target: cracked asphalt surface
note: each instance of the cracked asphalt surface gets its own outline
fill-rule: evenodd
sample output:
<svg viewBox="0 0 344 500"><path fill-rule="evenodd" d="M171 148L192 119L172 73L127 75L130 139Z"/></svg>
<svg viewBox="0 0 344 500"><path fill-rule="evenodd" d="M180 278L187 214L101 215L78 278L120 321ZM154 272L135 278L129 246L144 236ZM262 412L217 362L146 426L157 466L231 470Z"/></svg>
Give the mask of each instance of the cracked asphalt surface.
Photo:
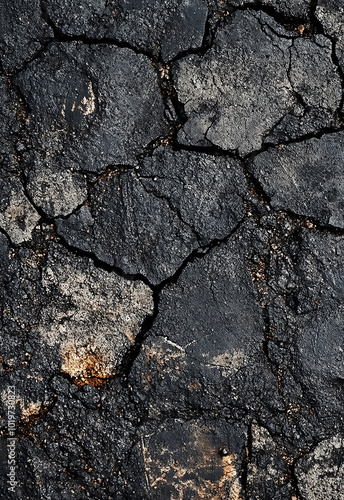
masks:
<svg viewBox="0 0 344 500"><path fill-rule="evenodd" d="M150 500L344 500L344 106L344 0L335 0L41 0L0 0L1 111L0 122L0 375L0 496L5 500ZM15 435L9 425L10 389L15 387ZM8 443L15 436L15 469L10 469Z"/></svg>

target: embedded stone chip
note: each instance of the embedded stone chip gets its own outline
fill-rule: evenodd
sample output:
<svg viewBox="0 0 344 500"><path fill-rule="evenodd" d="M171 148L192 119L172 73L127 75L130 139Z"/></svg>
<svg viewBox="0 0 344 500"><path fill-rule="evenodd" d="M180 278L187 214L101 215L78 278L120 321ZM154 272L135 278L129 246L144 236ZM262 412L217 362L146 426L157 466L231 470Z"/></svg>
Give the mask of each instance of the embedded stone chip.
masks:
<svg viewBox="0 0 344 500"><path fill-rule="evenodd" d="M22 185L19 181L12 181L10 185L6 180L0 180L0 227L7 233L14 244L19 244L30 240L32 236L32 232L40 219L40 216L25 195Z"/></svg>

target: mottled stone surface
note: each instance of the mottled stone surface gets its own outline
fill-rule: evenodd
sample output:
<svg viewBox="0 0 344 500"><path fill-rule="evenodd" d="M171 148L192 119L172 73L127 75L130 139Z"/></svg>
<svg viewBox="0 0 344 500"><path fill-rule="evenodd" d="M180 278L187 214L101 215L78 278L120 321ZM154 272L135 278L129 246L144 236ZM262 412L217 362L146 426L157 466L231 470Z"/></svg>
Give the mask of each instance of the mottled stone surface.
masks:
<svg viewBox="0 0 344 500"><path fill-rule="evenodd" d="M13 280L11 286L5 286L4 295L4 319L14 320L21 330L26 333L30 352L32 352L31 368L48 372L54 367L60 366L60 370L81 383L86 383L89 378L100 382L115 373L129 347L133 345L145 318L153 313L152 293L148 286L139 281L129 281L115 274L95 266L90 259L70 255L59 245L53 244L40 252L18 250L20 254L12 256L9 269ZM11 329L4 327L4 339L11 334ZM35 286L30 285L30 281L35 281ZM31 311L25 309L31 306Z"/></svg>
<svg viewBox="0 0 344 500"><path fill-rule="evenodd" d="M28 65L26 69L17 76L16 81L25 97L30 109L28 126L34 147L44 154L58 159L64 167L100 172L110 164L125 164L135 160L137 156L151 142L166 132L167 128L163 114L164 110L155 72L149 59L130 50L108 45L87 45L80 42L54 44L38 59Z"/></svg>
<svg viewBox="0 0 344 500"><path fill-rule="evenodd" d="M112 265L118 266L127 274L144 274L154 285L173 275L187 256L200 245L208 244L214 239L222 239L230 233L244 216L243 201L246 183L241 167L231 159L204 157L198 153L176 152L163 148L156 151L151 158L146 158L138 169L119 174L115 172L100 180L91 190L90 206L83 206L67 219L60 219L57 224L58 233L70 244L81 249L94 252L98 258ZM156 245L157 240L164 241L163 245Z"/></svg>
<svg viewBox="0 0 344 500"><path fill-rule="evenodd" d="M47 24L42 17L41 2L38 0L34 0L29 3L24 0L14 0L10 2L2 0L0 4L1 11L0 26L0 50L2 67L5 72L9 72L20 68L29 59L35 56L46 42L53 39L53 31Z"/></svg>
<svg viewBox="0 0 344 500"><path fill-rule="evenodd" d="M196 236L190 227L181 220L175 212L170 209L168 202L148 193L132 170L119 175L114 173L99 181L94 187L90 197L92 207L83 206L67 219L57 220L57 231L70 245L88 251L92 251L101 260L109 264L118 266L127 274L142 274L152 282L156 284L174 274L187 256L198 246ZM157 245L158 240L164 241L164 245Z"/></svg>
<svg viewBox="0 0 344 500"><path fill-rule="evenodd" d="M36 206L43 210L46 215L50 217L67 216L85 202L87 198L87 184L85 175L74 171L74 169L63 168L62 166L48 160L44 161L40 158L36 156L29 162L26 171L26 186L29 194Z"/></svg>
<svg viewBox="0 0 344 500"><path fill-rule="evenodd" d="M266 193L270 196L273 208L290 210L300 215L311 216L315 218L323 224L329 224L340 228L344 227L342 194L344 189L343 164L344 152L344 139L343 132L335 134L326 134L319 139L313 138L303 142L275 148L262 153L253 160L250 169L258 179Z"/></svg>
<svg viewBox="0 0 344 500"><path fill-rule="evenodd" d="M299 0L152 0L49 0L27 3L18 0L1 6L0 52L0 497L8 500L291 500L342 499L343 471L344 290L343 147L343 4L334 0L314 2Z"/></svg>
<svg viewBox="0 0 344 500"><path fill-rule="evenodd" d="M10 183L8 178L0 180L0 228L4 230L9 236L13 244L18 244L31 239L31 235L32 231L36 226L40 218L39 215L25 195L22 185L18 180L14 180Z"/></svg>
<svg viewBox="0 0 344 500"><path fill-rule="evenodd" d="M53 258L48 257L42 276L43 293L48 297L48 303L40 312L40 318L37 332L48 345L58 345L62 360L61 370L74 377L82 379L89 376L88 371L94 371L93 377L105 378L114 373L128 347L134 342L145 317L153 312L153 303L150 289L141 282L130 282L104 270L95 268L92 262L80 259L60 258L54 254ZM31 334L35 334L36 327Z"/></svg>
<svg viewBox="0 0 344 500"><path fill-rule="evenodd" d="M318 444L312 452L297 463L296 472L298 480L300 492L305 500L311 500L321 498L335 499L342 500L344 496L342 487L344 476L343 449L344 444L342 435L336 435Z"/></svg>
<svg viewBox="0 0 344 500"><path fill-rule="evenodd" d="M195 0L191 2L187 0L153 0L146 2L139 0L115 0L110 2L90 0L86 1L82 0L66 1L47 0L45 4L47 13L54 24L63 34L71 36L82 36L99 39L106 38L129 44L137 49L156 55L160 54L166 62L181 52L202 46L208 10L207 0Z"/></svg>
<svg viewBox="0 0 344 500"><path fill-rule="evenodd" d="M316 128L327 126L331 121L331 115L339 106L341 98L341 84L337 69L331 59L331 42L321 35L312 40L300 38L294 40L293 36L283 29L276 33L276 22L266 14L238 10L217 31L212 48L203 56L192 55L182 60L172 67L178 96L184 107L188 119L177 136L181 143L195 146L204 145L214 145L226 150L236 151L243 156L260 148L265 139L279 126L284 134L289 134L283 125L283 118L295 121L293 129L299 128L299 134L310 132L307 116L317 114ZM318 70L322 67L323 85L319 88L314 79L315 64Z"/></svg>

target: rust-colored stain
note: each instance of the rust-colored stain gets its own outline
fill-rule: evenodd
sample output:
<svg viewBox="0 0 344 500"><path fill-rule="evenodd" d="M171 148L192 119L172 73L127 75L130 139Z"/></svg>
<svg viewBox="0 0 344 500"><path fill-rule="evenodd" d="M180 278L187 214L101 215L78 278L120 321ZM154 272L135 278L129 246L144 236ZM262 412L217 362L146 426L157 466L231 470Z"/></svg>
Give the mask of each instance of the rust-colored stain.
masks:
<svg viewBox="0 0 344 500"><path fill-rule="evenodd" d="M190 390L198 390L202 388L201 384L197 382L193 382L193 383L189 385Z"/></svg>
<svg viewBox="0 0 344 500"><path fill-rule="evenodd" d="M98 181L100 181L108 177L114 177L118 176L121 172L121 169L116 167L117 168L109 168L102 173L98 178Z"/></svg>
<svg viewBox="0 0 344 500"><path fill-rule="evenodd" d="M287 414L288 418L291 419L292 419L293 415L299 412L299 408L295 405L291 403L288 405Z"/></svg>
<svg viewBox="0 0 344 500"><path fill-rule="evenodd" d="M161 79L170 79L170 66L167 65L159 69L160 72L160 75Z"/></svg>
<svg viewBox="0 0 344 500"><path fill-rule="evenodd" d="M224 473L219 483L220 492L222 489L222 497L225 498L224 494L227 492L223 490L228 483L232 484L231 485L230 494L230 500L241 500L241 490L239 481L237 476L237 472L234 465L234 457L232 454L222 458L223 462L223 469Z"/></svg>
<svg viewBox="0 0 344 500"><path fill-rule="evenodd" d="M37 249L35 252L35 260L38 267L43 261L46 257L48 252L47 249Z"/></svg>
<svg viewBox="0 0 344 500"><path fill-rule="evenodd" d="M38 401L25 402L22 398L17 398L17 403L19 403L21 414L17 427L16 431L16 435L21 436L33 436L31 429L34 424L44 419L45 414L53 407L57 399L57 395L55 394L52 401L45 407L42 402Z"/></svg>
<svg viewBox="0 0 344 500"><path fill-rule="evenodd" d="M150 450L149 441L141 440L141 447L145 466L146 484L148 489L157 492L167 484L171 485L177 491L170 500L183 500L185 491L192 491L194 500L242 500L238 471L236 465L236 455L231 453L221 458L211 439L211 428L194 429L190 436L190 454L182 461L167 448L162 448L160 456L155 455L154 450ZM210 469L218 477L217 481L208 479Z"/></svg>
<svg viewBox="0 0 344 500"><path fill-rule="evenodd" d="M62 354L63 360L62 367L62 371L70 376L75 384L81 387L87 384L97 387L105 383L111 374L107 367L103 357L98 350L87 347L78 348L74 346L68 349Z"/></svg>
<svg viewBox="0 0 344 500"><path fill-rule="evenodd" d="M187 487L193 486L197 495L194 499L201 500L209 500L210 498L213 500L241 500L240 489L240 485L237 476L237 472L234 465L234 455L228 455L222 459L223 474L219 481L215 483L212 481L199 478L201 484L197 485L185 484L185 487L182 485L180 500L183 500L183 492L186 486ZM206 459L206 460L203 466L208 468L212 465L210 460ZM177 474L177 478L181 475ZM215 463L214 466L216 468Z"/></svg>
<svg viewBox="0 0 344 500"><path fill-rule="evenodd" d="M266 280L266 263L263 259L259 259L257 263L250 262L248 266L248 269L251 276L251 279L256 282L260 282Z"/></svg>
<svg viewBox="0 0 344 500"><path fill-rule="evenodd" d="M299 25L296 30L297 30L302 36L305 30L305 26L303 25Z"/></svg>
<svg viewBox="0 0 344 500"><path fill-rule="evenodd" d="M202 488L198 493L197 499L202 500L209 500L210 498L214 500L242 500L240 484L237 476L237 472L234 465L235 459L234 455L229 454L229 455L222 458L223 475L217 484L214 484L211 480L204 481Z"/></svg>
<svg viewBox="0 0 344 500"><path fill-rule="evenodd" d="M24 421L27 421L32 420L38 418L40 414L42 411L42 404L39 402L30 402L26 407L22 408L22 417Z"/></svg>
<svg viewBox="0 0 344 500"><path fill-rule="evenodd" d="M24 125L28 122L28 115L27 110L22 99L20 97L19 99L16 104L17 104L16 114L18 122L23 126Z"/></svg>

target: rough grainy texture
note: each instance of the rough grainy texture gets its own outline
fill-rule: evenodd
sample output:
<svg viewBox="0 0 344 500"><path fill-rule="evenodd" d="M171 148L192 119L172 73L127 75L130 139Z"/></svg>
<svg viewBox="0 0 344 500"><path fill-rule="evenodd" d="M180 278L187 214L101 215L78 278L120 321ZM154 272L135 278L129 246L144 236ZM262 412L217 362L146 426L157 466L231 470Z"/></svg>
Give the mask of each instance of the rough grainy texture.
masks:
<svg viewBox="0 0 344 500"><path fill-rule="evenodd" d="M237 380L237 384L245 385L252 374L252 367L263 359L262 343L263 339L263 318L254 295L253 286L243 262L244 256L239 245L234 243L227 243L214 250L203 258L195 260L184 270L175 284L168 285L161 294L159 304L159 314L151 331L148 345L143 344L142 353L134 367L134 372L141 369L141 364L149 364L149 371L144 370L141 382L144 391L150 393L158 406L166 384L173 379L169 403L165 392L164 405L168 404L171 408L186 404L188 397L199 390L198 381L205 377L208 382L208 390L212 390L216 398L222 393L226 394L231 378ZM157 371L159 378L150 385L146 383L146 374L152 370ZM228 394L228 398L235 398L234 393L244 388L232 386L232 395ZM179 365L179 370L162 369L166 366ZM179 392L179 400L176 399Z"/></svg>
<svg viewBox="0 0 344 500"><path fill-rule="evenodd" d="M344 473L344 466L341 458L343 454L344 443L341 435L334 435L331 439L325 440L315 447L315 448L308 456L301 459L297 465L296 469L296 473L299 483L300 492L306 500L315 500L319 498L326 498L330 500L342 500L344 497L343 487Z"/></svg>
<svg viewBox="0 0 344 500"><path fill-rule="evenodd" d="M128 346L134 341L145 315L152 313L153 303L150 289L141 282L131 282L103 270L95 268L91 261L81 260L81 258L63 259L48 256L45 268L42 273L42 285L44 292L49 297L47 306L41 309L38 333L47 344L52 345L58 344L63 358L62 370L73 376L84 376L94 358L100 357L98 370L103 369L104 376L114 372ZM50 322L54 316L55 323Z"/></svg>
<svg viewBox="0 0 344 500"><path fill-rule="evenodd" d="M140 0L113 0L109 2L96 0L79 0L67 1L48 0L44 3L47 14L57 30L65 35L100 39L105 38L132 45L135 49L156 55L161 54L162 58L167 61L174 57L180 52L201 47L203 39L208 10L208 6L205 0L152 0L148 2Z"/></svg>
<svg viewBox="0 0 344 500"><path fill-rule="evenodd" d="M344 185L344 172L343 168L344 156L344 136L342 131L335 134L324 135L320 139L314 138L286 146L281 146L266 151L254 158L249 168L261 184L264 190L271 199L272 208L290 210L300 215L313 216L322 223L344 228L344 205L343 201Z"/></svg>
<svg viewBox="0 0 344 500"><path fill-rule="evenodd" d="M133 171L120 174L111 174L97 183L94 187L90 197L91 209L86 204L67 219L57 220L57 231L70 245L92 252L101 260L110 265L115 265L121 268L126 274L142 274L153 283L157 284L175 273L185 259L197 246L197 239L191 228L180 220L175 212L171 210L167 201L156 197L148 193ZM163 241L162 245L156 245L158 240Z"/></svg>
<svg viewBox="0 0 344 500"><path fill-rule="evenodd" d="M341 1L265 0L100 0L47 0L31 2L0 0L0 96L0 497L7 500L344 500L343 420L344 344L344 118L343 113L344 11Z"/></svg>
<svg viewBox="0 0 344 500"><path fill-rule="evenodd" d="M48 156L60 162L64 168L82 169L88 171L102 171L110 163L125 164L135 160L145 147L168 129L163 116L163 106L155 74L151 63L147 57L136 54L129 49L106 45L87 45L80 42L54 44L39 58L28 65L26 69L18 74L15 80L25 98L30 102L31 113L29 117L28 126L33 145L42 155L44 159Z"/></svg>
<svg viewBox="0 0 344 500"><path fill-rule="evenodd" d="M293 127L300 135L332 124L334 114L341 102L341 83L338 71L331 58L331 41L319 34L312 39L299 38L294 40L294 36L282 28L278 34L274 19L262 13L239 11L229 17L217 32L211 49L204 56L192 55L181 60L173 68L178 96L184 107L188 119L178 135L179 142L189 145L212 145L244 155L259 149L266 138L274 133L294 136L286 127L293 121ZM320 70L324 78L320 87L314 79Z"/></svg>
<svg viewBox="0 0 344 500"><path fill-rule="evenodd" d="M45 161L37 155L32 161L28 161L27 167L24 173L26 176L26 186L28 194L36 206L43 210L45 214L52 217L67 216L86 201L87 197L87 187L86 176L67 168L63 168L60 164L56 164L48 158Z"/></svg>
<svg viewBox="0 0 344 500"><path fill-rule="evenodd" d="M32 205L25 196L22 184L17 180L13 180L11 183L6 177L0 181L0 228L7 232L7 233L13 244L18 244L31 239L32 231L38 222L40 218L38 214Z"/></svg>
<svg viewBox="0 0 344 500"><path fill-rule="evenodd" d="M8 2L1 0L1 7L0 30L0 50L2 67L5 72L14 70L25 64L30 59L44 46L47 41L52 40L53 36L53 31L42 18L40 0L35 0L28 2L24 0L16 0L12 2Z"/></svg>
<svg viewBox="0 0 344 500"><path fill-rule="evenodd" d="M247 186L240 164L229 158L220 157L216 158L207 157L201 154L184 152L173 152L167 149L161 149L155 151L151 158L146 158L138 171L138 175L145 189L157 196L168 200L172 208L180 214L180 218L193 228L198 235L202 244L209 244L212 240L225 238L244 217L243 200Z"/></svg>
<svg viewBox="0 0 344 500"><path fill-rule="evenodd" d="M273 12L276 17L282 16L286 22L287 19L293 20L293 18L302 21L307 20L310 6L308 0L217 0L220 7L229 9L233 7L237 7L250 6L254 7L259 6L269 8L270 12Z"/></svg>
<svg viewBox="0 0 344 500"><path fill-rule="evenodd" d="M315 12L315 16L325 34L331 37L334 44L335 53L343 72L344 66L344 4L342 0L335 1L333 0L319 0Z"/></svg>
<svg viewBox="0 0 344 500"><path fill-rule="evenodd" d="M130 281L95 266L90 259L69 255L61 245L51 243L40 253L34 250L18 251L9 267L12 294L4 293L3 312L4 327L3 334L4 341L8 338L9 344L4 343L3 349L10 349L11 335L11 328L6 329L6 321L10 324L14 321L30 347L28 351L31 355L31 367L36 366L47 373L54 367L59 368L73 378L80 379L84 384L87 377L103 379L115 373L127 349L133 344L145 317L153 313L152 291L144 283ZM31 304L31 311L25 311L25 306Z"/></svg>
<svg viewBox="0 0 344 500"><path fill-rule="evenodd" d="M251 431L252 435L251 450L251 458L248 467L248 474L247 478L248 484L248 497L257 500L262 500L267 498L280 499L290 498L292 491L291 485L287 478L288 468L288 464L287 459L279 448L272 437L266 429L253 422Z"/></svg>

